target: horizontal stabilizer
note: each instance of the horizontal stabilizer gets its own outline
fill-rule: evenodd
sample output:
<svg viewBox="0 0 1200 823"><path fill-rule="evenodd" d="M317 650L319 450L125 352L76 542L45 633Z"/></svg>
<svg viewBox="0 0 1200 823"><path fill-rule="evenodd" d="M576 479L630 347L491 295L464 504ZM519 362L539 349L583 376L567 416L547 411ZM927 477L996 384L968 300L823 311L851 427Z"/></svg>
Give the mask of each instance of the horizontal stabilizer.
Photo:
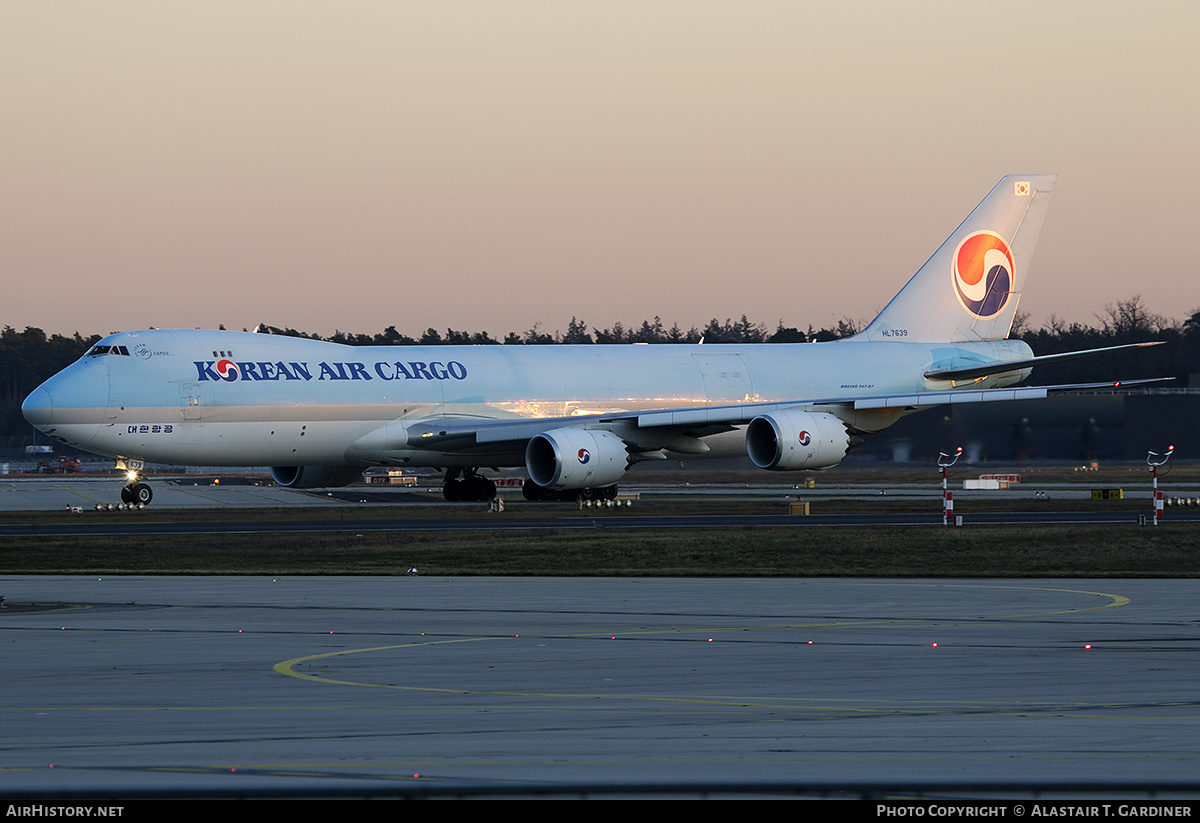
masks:
<svg viewBox="0 0 1200 823"><path fill-rule="evenodd" d="M974 390L953 390L942 392L925 392L917 394L869 398L853 401L853 406L856 410L894 408L908 408L912 409L929 406L998 401L1044 399L1048 394L1075 391L1115 391L1132 387L1169 381L1175 378L1168 377L1086 384L1067 384L1052 386L986 389Z"/></svg>
<svg viewBox="0 0 1200 823"><path fill-rule="evenodd" d="M1154 341L1088 350L1040 356L1014 361L997 361L976 365L945 369L931 369L923 375L929 380L964 380L1015 372L1052 362L1069 360L1098 354L1115 352L1121 350L1161 345L1167 341Z"/></svg>

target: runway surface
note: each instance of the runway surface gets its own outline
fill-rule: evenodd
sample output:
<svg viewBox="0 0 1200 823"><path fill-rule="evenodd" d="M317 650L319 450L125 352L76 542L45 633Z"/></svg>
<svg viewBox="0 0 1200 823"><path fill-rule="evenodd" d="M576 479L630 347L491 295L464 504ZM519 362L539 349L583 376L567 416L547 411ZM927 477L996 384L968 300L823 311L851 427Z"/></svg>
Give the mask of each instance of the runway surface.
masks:
<svg viewBox="0 0 1200 823"><path fill-rule="evenodd" d="M0 692L0 792L183 790L310 792L341 790L535 790L584 786L671 785L693 791L741 783L781 786L932 783L1168 785L1200 798L1200 580L1006 580L371 578L0 577L4 685Z"/></svg>
<svg viewBox="0 0 1200 823"><path fill-rule="evenodd" d="M153 509L271 508L320 507L339 509L357 505L423 504L443 508L450 506L482 507L482 503L448 504L441 499L440 482L417 488L358 486L344 488L297 490L232 478L214 484L211 478L185 477L155 480L150 484L154 492ZM894 498L927 500L935 512L940 510L942 489L934 477L928 484L895 483L848 486L825 485L809 489L790 484L679 486L622 485L621 489L663 500L753 500L778 502L780 506L800 498L816 502L828 499L873 499ZM73 507L87 509L120 502L121 479L84 476L0 477L0 511L54 511ZM1047 500L1086 499L1092 497L1092 485L1085 481L1017 487L1002 491L953 489L956 501L1038 499L1039 492ZM1200 498L1200 487L1193 483L1163 484L1168 497ZM1126 499L1144 500L1148 511L1151 505L1149 482L1122 490ZM501 489L508 500L522 502L519 489ZM568 503L543 503L548 512L572 506Z"/></svg>

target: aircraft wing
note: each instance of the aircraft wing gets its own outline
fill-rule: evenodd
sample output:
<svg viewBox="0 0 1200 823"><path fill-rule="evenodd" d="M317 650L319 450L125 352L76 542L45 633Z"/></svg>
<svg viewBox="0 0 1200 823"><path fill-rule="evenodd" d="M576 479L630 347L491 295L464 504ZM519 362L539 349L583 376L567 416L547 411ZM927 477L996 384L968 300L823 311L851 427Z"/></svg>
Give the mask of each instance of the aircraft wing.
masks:
<svg viewBox="0 0 1200 823"><path fill-rule="evenodd" d="M481 445L495 445L525 441L547 431L562 428L600 428L673 429L702 436L745 424L762 415L790 409L812 409L823 406L842 406L852 410L913 409L939 405L1017 400L1044 399L1048 394L1068 391L1115 390L1173 379L1156 378L1129 381L973 390L964 389L893 395L838 397L770 402L762 402L526 419L469 417L430 417L406 425L408 447L445 451Z"/></svg>

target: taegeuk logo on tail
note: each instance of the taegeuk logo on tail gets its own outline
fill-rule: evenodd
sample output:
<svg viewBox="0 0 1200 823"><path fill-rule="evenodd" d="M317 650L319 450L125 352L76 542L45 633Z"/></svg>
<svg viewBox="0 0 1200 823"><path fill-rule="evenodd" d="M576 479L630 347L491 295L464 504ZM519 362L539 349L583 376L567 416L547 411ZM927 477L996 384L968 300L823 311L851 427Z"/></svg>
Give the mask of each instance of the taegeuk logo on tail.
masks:
<svg viewBox="0 0 1200 823"><path fill-rule="evenodd" d="M952 258L952 273L956 294L963 307L976 318L987 319L994 317L1004 309L1012 292L1015 274L1014 259L1007 242L997 233L981 229L969 235L958 246Z"/></svg>

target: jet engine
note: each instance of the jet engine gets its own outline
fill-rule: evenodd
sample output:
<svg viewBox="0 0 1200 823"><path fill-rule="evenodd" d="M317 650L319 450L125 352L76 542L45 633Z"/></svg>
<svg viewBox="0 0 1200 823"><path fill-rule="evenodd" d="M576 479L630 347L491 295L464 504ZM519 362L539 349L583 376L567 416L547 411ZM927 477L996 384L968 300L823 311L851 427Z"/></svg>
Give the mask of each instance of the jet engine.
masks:
<svg viewBox="0 0 1200 823"><path fill-rule="evenodd" d="M758 468L774 470L825 469L841 463L850 446L850 436L846 426L841 420L830 414L792 410L763 415L752 420L746 430L746 449L751 460Z"/></svg>
<svg viewBox="0 0 1200 823"><path fill-rule="evenodd" d="M532 481L539 486L556 489L579 489L609 486L619 481L629 467L629 457L627 447L619 437L609 431L575 428L561 428L538 434L529 441L526 450L526 467Z"/></svg>
<svg viewBox="0 0 1200 823"><path fill-rule="evenodd" d="M363 468L359 466L283 466L271 468L271 475L276 484L284 487L301 489L345 486L361 479Z"/></svg>

